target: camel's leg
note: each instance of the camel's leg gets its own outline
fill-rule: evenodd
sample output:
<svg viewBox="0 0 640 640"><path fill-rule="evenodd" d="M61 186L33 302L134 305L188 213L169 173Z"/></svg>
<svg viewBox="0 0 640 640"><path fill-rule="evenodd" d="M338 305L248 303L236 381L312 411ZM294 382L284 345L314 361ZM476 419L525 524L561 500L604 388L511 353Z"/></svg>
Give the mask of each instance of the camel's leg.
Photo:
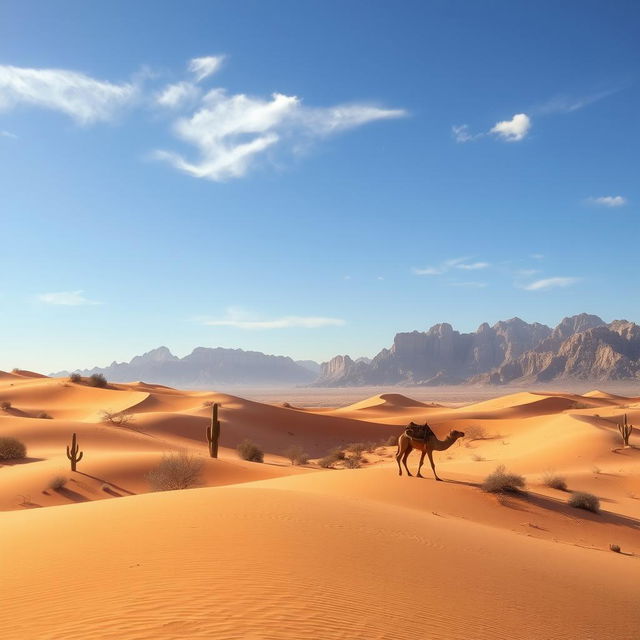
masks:
<svg viewBox="0 0 640 640"><path fill-rule="evenodd" d="M404 452L403 445L404 447L404 441L400 438L399 437L398 443L398 447L397 452L395 457L397 462L399 471L399 475L402 476L401 459L402 455Z"/></svg>
<svg viewBox="0 0 640 640"><path fill-rule="evenodd" d="M422 478L421 471L421 467L422 467L425 456L426 450L422 450L417 472L416 476Z"/></svg>
<svg viewBox="0 0 640 640"><path fill-rule="evenodd" d="M413 449L412 445L409 443L406 450L405 451L402 461L403 463L408 476L412 477L412 475L409 470L407 464L407 459L409 455Z"/></svg>
<svg viewBox="0 0 640 640"><path fill-rule="evenodd" d="M433 453L431 449L427 449L427 455L428 455L432 470L436 481L441 481L441 480L437 475L434 462L433 459Z"/></svg>

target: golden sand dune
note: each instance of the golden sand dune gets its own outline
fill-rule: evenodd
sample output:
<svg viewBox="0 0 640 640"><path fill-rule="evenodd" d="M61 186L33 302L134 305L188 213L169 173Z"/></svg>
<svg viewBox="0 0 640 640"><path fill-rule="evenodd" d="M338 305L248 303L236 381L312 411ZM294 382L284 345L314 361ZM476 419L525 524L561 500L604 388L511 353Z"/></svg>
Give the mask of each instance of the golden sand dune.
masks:
<svg viewBox="0 0 640 640"><path fill-rule="evenodd" d="M623 448L616 424L625 412L630 422L640 423L638 400L610 394L520 393L456 408L418 402L399 394L381 394L338 410L305 410L254 402L228 394L181 391L147 383L115 384L101 390L59 379L11 373L0 376L0 435L17 437L28 446L28 458L0 465L0 548L4 549L2 593L6 621L2 639L283 638L432 638L436 640L562 638L632 639L638 628L637 579L640 556L640 436L634 431L629 448ZM317 458L333 447L355 442L383 441L411 420L428 421L441 439L454 427L470 435L435 456L442 482L434 482L427 462L423 479L398 476L393 447L377 447L360 470L322 469L315 462L297 468L282 456L286 448L295 443ZM146 476L167 453L185 448L203 459L202 488L151 494ZM498 496L481 491L482 480L501 463L526 477L527 493ZM204 435L213 402L218 403L222 427L219 459L209 459ZM239 460L234 447L246 437L258 442L266 452L264 465ZM600 498L601 510L597 515L567 505L571 491L588 491ZM85 456L71 473L65 449L74 431ZM566 478L568 492L550 488L543 480L550 470ZM131 422L119 425L103 421L102 410L131 414ZM56 474L68 479L61 489L48 488ZM411 454L408 467L415 472L419 454ZM610 553L609 544L621 545L622 554Z"/></svg>

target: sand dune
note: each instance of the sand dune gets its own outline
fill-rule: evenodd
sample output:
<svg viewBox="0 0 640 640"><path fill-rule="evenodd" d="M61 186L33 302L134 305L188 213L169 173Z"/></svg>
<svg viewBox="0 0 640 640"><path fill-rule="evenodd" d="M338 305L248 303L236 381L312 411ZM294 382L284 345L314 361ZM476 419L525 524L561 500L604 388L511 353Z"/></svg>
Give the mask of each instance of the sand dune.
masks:
<svg viewBox="0 0 640 640"><path fill-rule="evenodd" d="M1 546L4 550L2 587L9 638L359 638L508 639L553 638L632 639L640 624L637 606L637 579L640 556L640 437L636 429L629 448L622 448L616 425L624 412L635 425L640 421L638 399L603 393L519 393L455 408L417 401L401 394L383 393L339 409L321 410L266 404L223 393L187 392L142 382L96 388L26 373L0 374L0 434L18 437L28 446L28 459L0 465ZM410 420L426 420L441 438L452 428L467 430L470 436L435 456L442 483L435 482L427 465L423 479L398 476L393 447L373 448L361 470L324 470L315 463L295 468L281 455L290 444L299 444L316 459L331 448L353 442L382 442ZM151 494L146 476L168 452L186 449L203 460L202 488ZM480 483L499 463L526 477L526 494L497 496L481 492ZM601 513L594 514L568 506L569 493L546 487L544 477L550 470L565 477L569 490L589 491L601 499ZM213 401L219 403L222 429L219 459L208 458L204 435ZM266 453L264 465L239 460L234 447L245 437L260 443ZM71 433L76 432L85 457L72 474L65 452ZM105 423L102 410L130 412L133 421L123 426ZM68 479L63 489L48 488L56 474ZM623 555L609 552L611 543L622 546ZM408 463L414 472L419 458L414 452Z"/></svg>

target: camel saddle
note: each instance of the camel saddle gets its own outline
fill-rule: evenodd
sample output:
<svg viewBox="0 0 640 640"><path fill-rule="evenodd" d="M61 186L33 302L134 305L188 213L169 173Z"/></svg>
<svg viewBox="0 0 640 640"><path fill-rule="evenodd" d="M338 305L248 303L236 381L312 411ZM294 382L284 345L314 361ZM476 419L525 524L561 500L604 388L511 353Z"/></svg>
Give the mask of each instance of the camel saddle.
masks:
<svg viewBox="0 0 640 640"><path fill-rule="evenodd" d="M417 440L425 440L430 437L435 437L434 433L427 423L423 425L419 425L413 422L412 422L405 428L405 433L411 438Z"/></svg>

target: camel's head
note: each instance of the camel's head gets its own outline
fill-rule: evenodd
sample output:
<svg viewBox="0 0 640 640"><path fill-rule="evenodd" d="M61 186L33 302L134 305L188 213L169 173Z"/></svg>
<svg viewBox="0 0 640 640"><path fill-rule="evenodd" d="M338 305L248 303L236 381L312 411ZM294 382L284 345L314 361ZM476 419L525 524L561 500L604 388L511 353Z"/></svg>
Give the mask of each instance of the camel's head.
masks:
<svg viewBox="0 0 640 640"><path fill-rule="evenodd" d="M465 433L457 430L452 430L450 433L450 437L454 438L456 440L465 436Z"/></svg>

